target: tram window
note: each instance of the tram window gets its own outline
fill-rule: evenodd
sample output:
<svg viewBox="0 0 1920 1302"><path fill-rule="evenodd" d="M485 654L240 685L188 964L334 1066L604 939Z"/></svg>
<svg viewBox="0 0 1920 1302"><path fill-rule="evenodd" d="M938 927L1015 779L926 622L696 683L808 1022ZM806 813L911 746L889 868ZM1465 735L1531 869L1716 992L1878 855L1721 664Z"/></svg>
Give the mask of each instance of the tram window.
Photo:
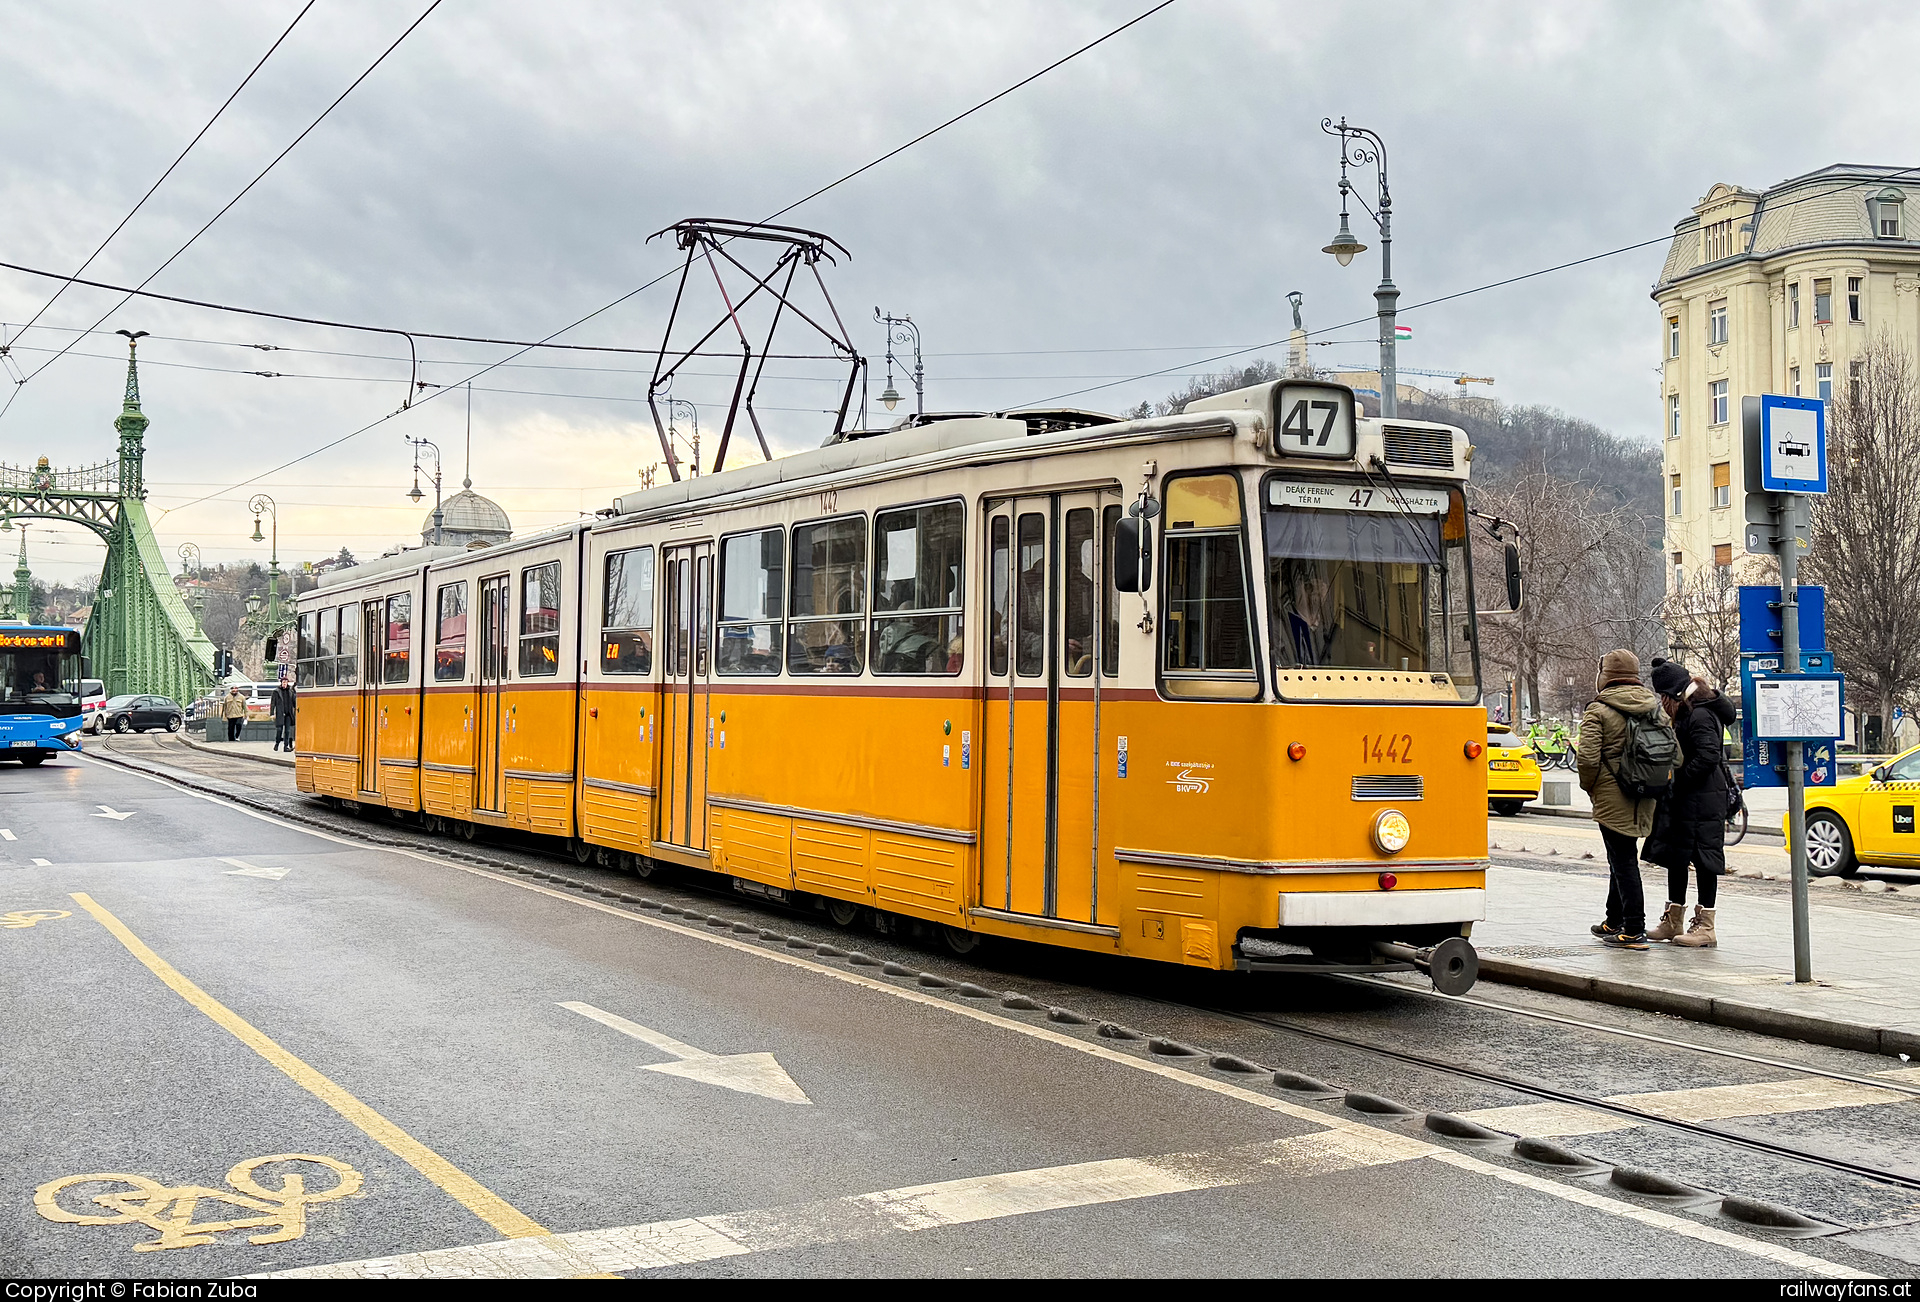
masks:
<svg viewBox="0 0 1920 1302"><path fill-rule="evenodd" d="M316 615L311 611L298 616L297 629L296 682L298 688L308 688L315 685L315 658L317 651L315 636Z"/></svg>
<svg viewBox="0 0 1920 1302"><path fill-rule="evenodd" d="M1045 517L1037 512L1020 515L1017 522L1016 637L1015 668L1020 676L1039 676L1044 670L1046 636Z"/></svg>
<svg viewBox="0 0 1920 1302"><path fill-rule="evenodd" d="M558 672L561 570L559 560L523 569L518 671L520 677L553 676Z"/></svg>
<svg viewBox="0 0 1920 1302"><path fill-rule="evenodd" d="M338 609L330 609L317 612L316 658L313 663L314 685L320 687L330 687L335 685L335 658L338 648Z"/></svg>
<svg viewBox="0 0 1920 1302"><path fill-rule="evenodd" d="M787 662L789 672L797 674L860 674L865 631L866 581L866 550L865 519L859 515L793 526Z"/></svg>
<svg viewBox="0 0 1920 1302"><path fill-rule="evenodd" d="M1103 610L1105 626L1101 657L1103 677L1116 677L1119 672L1120 649L1119 596L1113 585L1113 572L1112 559L1115 535L1121 512L1120 505L1108 505L1103 512L1103 545L1106 564L1103 571L1106 580L1103 601Z"/></svg>
<svg viewBox="0 0 1920 1302"><path fill-rule="evenodd" d="M1010 583L1010 530L1008 517L998 516L991 521L991 552L989 581L991 586L990 673L997 676L1005 676L1009 670L1008 630Z"/></svg>
<svg viewBox="0 0 1920 1302"><path fill-rule="evenodd" d="M647 674L651 671L653 636L654 549L650 546L611 553L606 558L602 632L601 671L610 674Z"/></svg>
<svg viewBox="0 0 1920 1302"><path fill-rule="evenodd" d="M1095 557L1094 514L1092 508L1075 508L1066 512L1063 559L1064 583L1063 670L1069 677L1087 677L1093 673L1095 616Z"/></svg>
<svg viewBox="0 0 1920 1302"><path fill-rule="evenodd" d="M962 632L964 509L960 503L942 503L876 514L874 532L875 581L871 660L876 674L959 674L965 657Z"/></svg>
<svg viewBox="0 0 1920 1302"><path fill-rule="evenodd" d="M437 594L437 619L434 664L434 679L441 682L457 682L465 680L468 616L467 584L463 581L439 587Z"/></svg>
<svg viewBox="0 0 1920 1302"><path fill-rule="evenodd" d="M1213 699L1255 699L1260 693L1255 673L1249 599L1242 558L1243 534L1238 481L1232 475L1205 475L1171 481L1166 488L1166 569L1162 667L1168 696Z"/></svg>
<svg viewBox="0 0 1920 1302"><path fill-rule="evenodd" d="M389 684L403 684L409 679L412 613L410 593L390 595L386 603L386 644L384 656L384 681Z"/></svg>
<svg viewBox="0 0 1920 1302"><path fill-rule="evenodd" d="M338 624L338 654L335 661L336 684L340 686L354 686L358 681L359 628L360 608L357 603L340 608L336 613Z"/></svg>
<svg viewBox="0 0 1920 1302"><path fill-rule="evenodd" d="M778 675L782 660L782 606L784 591L784 538L782 529L774 528L723 539L721 545L719 610L715 671L722 675Z"/></svg>

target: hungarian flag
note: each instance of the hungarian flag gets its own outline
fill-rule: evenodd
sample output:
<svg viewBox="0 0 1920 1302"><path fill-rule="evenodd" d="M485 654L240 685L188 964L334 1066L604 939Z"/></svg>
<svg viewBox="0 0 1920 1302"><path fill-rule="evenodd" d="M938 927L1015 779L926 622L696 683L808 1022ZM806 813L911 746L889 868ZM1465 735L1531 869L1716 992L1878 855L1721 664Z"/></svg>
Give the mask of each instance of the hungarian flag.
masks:
<svg viewBox="0 0 1920 1302"><path fill-rule="evenodd" d="M1396 325L1394 329L1394 336L1396 341L1406 341L1412 338L1413 333L1410 327L1400 325Z"/></svg>

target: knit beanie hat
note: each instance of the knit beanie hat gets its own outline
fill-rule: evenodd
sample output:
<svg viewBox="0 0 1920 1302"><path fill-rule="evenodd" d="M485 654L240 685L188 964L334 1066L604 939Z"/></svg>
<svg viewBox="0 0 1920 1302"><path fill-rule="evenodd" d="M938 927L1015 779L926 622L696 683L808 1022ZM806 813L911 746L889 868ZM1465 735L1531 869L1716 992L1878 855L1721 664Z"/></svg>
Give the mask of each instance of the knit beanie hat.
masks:
<svg viewBox="0 0 1920 1302"><path fill-rule="evenodd" d="M1649 681L1655 691L1664 696L1678 698L1682 696L1690 680L1690 675L1681 664L1657 657L1653 662Z"/></svg>
<svg viewBox="0 0 1920 1302"><path fill-rule="evenodd" d="M1626 648L1608 652L1602 659L1597 680L1597 689L1602 689L1610 683L1623 680L1639 682L1640 663L1636 654Z"/></svg>

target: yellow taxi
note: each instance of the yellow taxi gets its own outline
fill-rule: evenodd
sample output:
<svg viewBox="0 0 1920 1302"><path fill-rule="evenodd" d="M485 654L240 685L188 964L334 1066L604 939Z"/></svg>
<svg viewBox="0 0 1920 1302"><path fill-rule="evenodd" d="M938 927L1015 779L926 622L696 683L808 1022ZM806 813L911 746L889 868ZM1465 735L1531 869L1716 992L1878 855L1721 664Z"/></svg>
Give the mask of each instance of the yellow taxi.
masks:
<svg viewBox="0 0 1920 1302"><path fill-rule="evenodd" d="M1863 864L1907 867L1920 866L1920 833L1916 833L1916 808L1920 806L1920 750L1919 746L1897 756L1868 773L1838 781L1832 788L1807 789L1806 830L1808 870L1815 876L1853 876Z"/></svg>
<svg viewBox="0 0 1920 1302"><path fill-rule="evenodd" d="M1541 791L1542 773L1531 748L1523 738L1514 736L1509 725L1489 722L1487 743L1489 808L1507 817L1519 814L1526 803L1539 797Z"/></svg>

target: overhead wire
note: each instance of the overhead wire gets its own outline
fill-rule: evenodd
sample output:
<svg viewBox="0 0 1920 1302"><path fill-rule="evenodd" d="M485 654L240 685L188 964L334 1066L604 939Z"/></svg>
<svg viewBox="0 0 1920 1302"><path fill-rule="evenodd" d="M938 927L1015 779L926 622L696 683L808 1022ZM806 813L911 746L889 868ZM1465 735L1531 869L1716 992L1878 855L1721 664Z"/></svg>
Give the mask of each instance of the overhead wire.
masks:
<svg viewBox="0 0 1920 1302"><path fill-rule="evenodd" d="M756 224L765 224L821 196L1031 83L1122 33L1177 1L1161 0L1150 8L1030 75L881 156L769 214ZM661 273L537 341L475 371L463 381L427 393L414 407L420 406L507 363L614 309L647 289L672 277L672 271ZM352 440L400 414L398 410L382 416L283 463L229 487L225 492L244 487ZM186 510L219 494L210 494L175 510Z"/></svg>
<svg viewBox="0 0 1920 1302"><path fill-rule="evenodd" d="M251 180L137 286L92 324L90 329L97 328L190 248L202 236L270 173L356 89L439 7L443 0L431 0L425 10L343 91ZM27 374L14 392L59 360L71 343Z"/></svg>
<svg viewBox="0 0 1920 1302"><path fill-rule="evenodd" d="M43 316L119 234L215 124L288 37L318 0L308 0L292 20L213 114L147 190L73 273L13 336L9 343L14 343Z"/></svg>

